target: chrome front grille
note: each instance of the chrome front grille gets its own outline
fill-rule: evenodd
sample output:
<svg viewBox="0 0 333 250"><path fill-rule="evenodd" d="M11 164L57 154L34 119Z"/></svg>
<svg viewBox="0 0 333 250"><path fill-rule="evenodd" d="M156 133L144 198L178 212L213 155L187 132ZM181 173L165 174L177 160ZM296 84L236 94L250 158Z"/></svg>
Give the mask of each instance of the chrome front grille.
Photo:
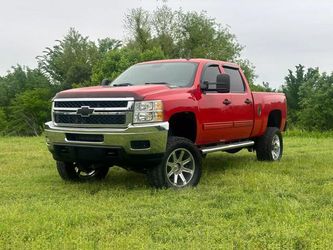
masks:
<svg viewBox="0 0 333 250"><path fill-rule="evenodd" d="M79 115L71 115L59 114L55 114L54 117L55 123L60 124L58 123L69 124L81 124L79 125L86 124L104 125L111 124L125 124L126 120L126 114L120 115L92 115L88 117L82 117Z"/></svg>
<svg viewBox="0 0 333 250"><path fill-rule="evenodd" d="M87 106L95 108L126 108L128 103L128 101L95 101L84 100L80 101L56 101L54 107L67 108L79 108L83 106Z"/></svg>
<svg viewBox="0 0 333 250"><path fill-rule="evenodd" d="M134 98L63 98L53 100L52 113L53 122L54 122L56 126L85 127L125 127L132 122Z"/></svg>

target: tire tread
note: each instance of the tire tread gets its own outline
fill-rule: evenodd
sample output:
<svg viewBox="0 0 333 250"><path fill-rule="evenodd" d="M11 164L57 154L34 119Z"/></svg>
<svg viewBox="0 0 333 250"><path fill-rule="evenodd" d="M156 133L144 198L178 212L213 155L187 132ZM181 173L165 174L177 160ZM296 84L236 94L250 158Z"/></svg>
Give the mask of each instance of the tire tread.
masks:
<svg viewBox="0 0 333 250"><path fill-rule="evenodd" d="M201 175L201 155L199 151L196 147L191 140L182 137L170 136L168 140L166 149L166 153L161 163L147 170L147 177L148 181L152 187L159 188L170 187L165 179L164 174L163 176L164 166L164 162L165 164L167 154L170 150L171 149L177 145L183 145L186 147L190 148L196 161L196 166L198 169L198 175L195 181L193 182L191 186L193 186L197 185L200 179Z"/></svg>
<svg viewBox="0 0 333 250"><path fill-rule="evenodd" d="M271 145L273 136L276 134L280 137L281 148L280 157L278 160L281 158L283 151L283 143L282 136L280 130L276 127L268 127L264 135L260 137L257 139L255 147L257 159L260 161L274 161L272 157L271 150Z"/></svg>

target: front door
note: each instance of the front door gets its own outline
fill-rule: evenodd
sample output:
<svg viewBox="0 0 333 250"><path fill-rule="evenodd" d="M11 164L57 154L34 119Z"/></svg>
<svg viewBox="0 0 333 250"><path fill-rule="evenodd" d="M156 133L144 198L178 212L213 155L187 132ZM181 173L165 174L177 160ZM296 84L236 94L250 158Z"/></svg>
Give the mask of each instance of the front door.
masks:
<svg viewBox="0 0 333 250"><path fill-rule="evenodd" d="M206 144L226 141L232 139L232 133L233 125L231 104L230 100L231 96L230 93L218 93L215 91L205 91L201 96L198 101L199 109L199 124L201 124L200 131L199 144ZM201 78L201 82L216 83L217 75L221 73L220 65L215 64L206 65Z"/></svg>

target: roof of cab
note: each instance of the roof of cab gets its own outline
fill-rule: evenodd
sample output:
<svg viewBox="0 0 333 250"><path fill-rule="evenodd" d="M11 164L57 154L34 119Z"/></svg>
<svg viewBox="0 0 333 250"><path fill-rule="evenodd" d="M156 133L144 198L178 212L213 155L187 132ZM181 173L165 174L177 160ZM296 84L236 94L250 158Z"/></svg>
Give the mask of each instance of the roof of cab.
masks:
<svg viewBox="0 0 333 250"><path fill-rule="evenodd" d="M239 68L239 65L231 62L222 61L209 59L202 58L184 59L180 58L182 59L166 59L149 61L138 63L139 64L149 64L153 63L170 62L190 62L201 63L205 64L208 63L217 64L221 64L224 66L228 66L232 67Z"/></svg>

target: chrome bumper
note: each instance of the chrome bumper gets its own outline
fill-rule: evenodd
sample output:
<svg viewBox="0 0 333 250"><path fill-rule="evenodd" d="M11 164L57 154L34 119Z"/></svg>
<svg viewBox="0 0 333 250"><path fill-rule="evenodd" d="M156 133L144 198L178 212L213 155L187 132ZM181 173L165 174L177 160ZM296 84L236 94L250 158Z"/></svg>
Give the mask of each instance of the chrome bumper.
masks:
<svg viewBox="0 0 333 250"><path fill-rule="evenodd" d="M49 149L52 153L55 145L90 147L96 147L107 148L120 147L128 154L136 154L140 155L149 154L155 154L164 153L166 148L169 126L169 122L165 122L136 125L129 125L126 129L112 128L81 128L59 127L54 126L53 121L45 123L45 128L46 142ZM103 135L104 140L100 142L78 141L71 141L66 138L66 133L77 134L94 134ZM131 148L131 141L139 141L142 140L146 140L150 141L150 148L136 149Z"/></svg>

